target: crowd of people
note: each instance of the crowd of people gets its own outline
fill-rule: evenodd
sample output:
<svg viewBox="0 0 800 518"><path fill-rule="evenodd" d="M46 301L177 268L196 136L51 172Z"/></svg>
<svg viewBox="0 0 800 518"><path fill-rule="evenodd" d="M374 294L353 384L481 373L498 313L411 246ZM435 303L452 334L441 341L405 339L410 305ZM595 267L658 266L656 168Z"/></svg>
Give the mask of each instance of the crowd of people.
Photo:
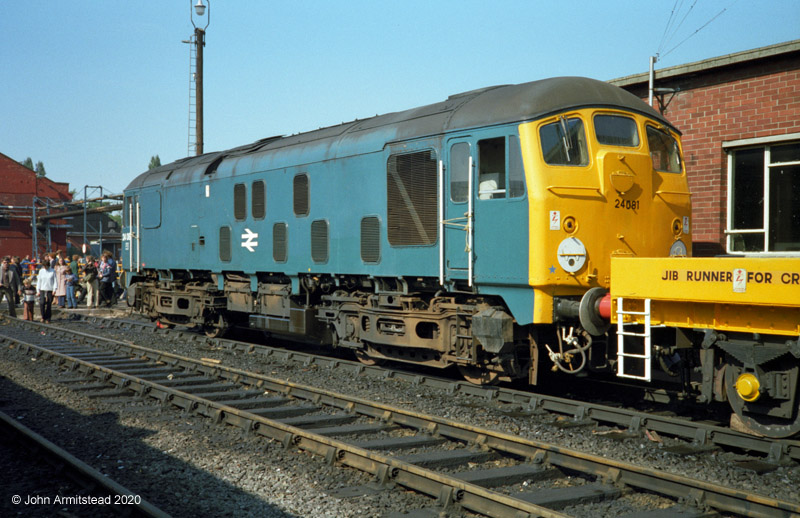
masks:
<svg viewBox="0 0 800 518"><path fill-rule="evenodd" d="M27 256L22 260L18 257L4 256L0 268L0 303L7 300L9 316L16 318L16 307L21 304L25 320L34 320L34 308L37 301L40 308L40 317L42 322L49 323L52 316L52 304L68 310L77 308L76 289L81 283L86 292L86 305L90 308L113 305L118 266L111 253L107 251L99 257L74 255L70 258L60 251L46 254L39 260Z"/></svg>

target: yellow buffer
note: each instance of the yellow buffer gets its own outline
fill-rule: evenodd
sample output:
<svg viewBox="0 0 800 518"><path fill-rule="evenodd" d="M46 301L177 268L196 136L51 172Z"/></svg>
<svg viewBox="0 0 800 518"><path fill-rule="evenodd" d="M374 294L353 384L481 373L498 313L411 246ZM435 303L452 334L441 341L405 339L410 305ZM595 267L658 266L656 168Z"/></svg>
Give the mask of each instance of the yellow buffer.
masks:
<svg viewBox="0 0 800 518"><path fill-rule="evenodd" d="M800 334L800 258L729 257L721 258L670 257L666 258L645 258L613 257L611 264L612 321L616 323L618 298L623 298L624 311L643 311L645 298L651 300L651 325L708 329L784 335L796 337ZM624 322L643 322L643 315L624 315Z"/></svg>

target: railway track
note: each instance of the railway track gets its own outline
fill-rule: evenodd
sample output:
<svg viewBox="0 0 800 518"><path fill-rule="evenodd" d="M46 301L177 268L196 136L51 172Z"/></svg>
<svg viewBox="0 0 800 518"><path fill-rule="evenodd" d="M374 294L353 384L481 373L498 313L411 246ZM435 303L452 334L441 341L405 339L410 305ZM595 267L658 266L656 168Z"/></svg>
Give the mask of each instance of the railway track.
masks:
<svg viewBox="0 0 800 518"><path fill-rule="evenodd" d="M384 379L390 377L405 380L417 385L443 390L454 394L458 393L519 408L519 412L530 414L546 412L565 417L564 426L598 424L610 425L622 429L620 433L629 436L651 432L681 439L685 442L679 448L682 453L702 452L714 447L732 448L763 456L764 462L757 465L750 463L755 470L766 471L787 462L800 461L800 441L775 439L751 435L705 420L698 421L676 416L652 413L497 386L479 386L463 381L393 369L386 366L371 366L334 357L220 338L214 339L197 334L173 329L157 328L152 324L138 321L87 317L87 321L118 329L141 329L169 335L176 334L187 340L225 350L259 354L285 362L292 362L304 366L317 365L321 368L334 369Z"/></svg>
<svg viewBox="0 0 800 518"><path fill-rule="evenodd" d="M370 474L381 486L410 489L435 498L443 509L462 509L485 516L568 516L554 509L587 505L602 499L624 498L634 492L656 493L676 504L669 512L702 517L707 509L744 516L791 516L800 512L799 505L604 458L537 441L277 379L224 366L214 361L197 360L114 340L100 339L86 334L49 328L43 335L40 324L13 322L0 328L3 341L14 341L23 352L52 360L77 373L74 382L112 396L132 395L145 396L279 442L284 446L318 455L334 466L347 466ZM565 474L577 474L585 484L568 484ZM560 481L532 491L533 486L548 478Z"/></svg>
<svg viewBox="0 0 800 518"><path fill-rule="evenodd" d="M104 514L99 510L107 510L113 515L149 518L167 518L169 515L126 488L122 486L6 414L0 411L0 435L7 444L14 443L29 451L56 471L58 476L66 478L80 490L71 495L57 495L65 501L60 507L70 509L92 510L92 514ZM50 494L46 495L2 495L11 499L12 505L25 507L42 503L51 504L55 496ZM31 499L34 503L29 503L26 499Z"/></svg>

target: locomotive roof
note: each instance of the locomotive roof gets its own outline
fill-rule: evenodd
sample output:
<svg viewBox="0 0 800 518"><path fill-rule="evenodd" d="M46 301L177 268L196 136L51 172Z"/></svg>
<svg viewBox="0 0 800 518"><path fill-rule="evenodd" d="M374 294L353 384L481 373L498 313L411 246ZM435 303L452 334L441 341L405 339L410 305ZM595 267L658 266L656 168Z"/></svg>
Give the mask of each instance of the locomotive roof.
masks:
<svg viewBox="0 0 800 518"><path fill-rule="evenodd" d="M217 169L224 160L248 157L257 158L282 149L314 148L316 159L382 150L386 143L408 140L460 130L534 120L566 110L593 107L619 108L636 112L657 120L677 131L660 113L629 92L605 82L581 77L558 77L514 85L493 86L450 96L446 101L398 112L390 113L286 137L276 136L231 149L182 159L145 172L132 181L127 189L161 184L169 176L174 182L188 181L192 175ZM361 139L362 145L348 152L335 144L349 138ZM380 135L365 146L364 142L374 135Z"/></svg>

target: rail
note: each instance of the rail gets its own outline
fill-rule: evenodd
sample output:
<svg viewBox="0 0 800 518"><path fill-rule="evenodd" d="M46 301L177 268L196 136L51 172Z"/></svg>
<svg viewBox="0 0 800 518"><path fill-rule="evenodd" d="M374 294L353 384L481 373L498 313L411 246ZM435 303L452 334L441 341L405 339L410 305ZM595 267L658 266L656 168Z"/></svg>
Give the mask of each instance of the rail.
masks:
<svg viewBox="0 0 800 518"><path fill-rule="evenodd" d="M104 496L132 497L124 499L131 505L118 505L112 500L111 508L121 515L133 517L166 518L171 516L150 503L140 498L133 492L101 473L82 461L4 413L0 411L0 428L5 436L12 437L18 442L33 450L35 450L49 462L68 472L70 478L95 494L100 494L102 488L105 492Z"/></svg>
<svg viewBox="0 0 800 518"><path fill-rule="evenodd" d="M127 320L116 320L90 316L84 317L87 321L122 329L145 329L164 334L178 334L182 339L234 351L253 353L305 366L316 365L323 368L338 369L384 379L391 377L404 380L415 384L466 395L503 404L518 405L530 413L543 411L571 417L574 422L589 421L621 427L631 434L641 434L650 431L687 440L700 449L712 446L735 448L764 455L769 462L776 464L789 460L800 461L800 440L779 440L746 434L729 428L708 423L692 421L688 419L644 412L500 386L479 386L463 381L399 370L391 370L384 366L369 366L362 363L329 356L301 352L283 348L258 345L246 342L221 338L213 339L198 334L172 329L158 329L151 324ZM647 399L655 402L668 403L672 396L661 390L646 390Z"/></svg>
<svg viewBox="0 0 800 518"><path fill-rule="evenodd" d="M566 516L560 513L533 503L545 497L536 493L507 495L469 481L485 477L502 479L508 468L499 468L495 475L471 472L449 474L429 468L435 459L448 460L469 458L469 462L481 463L495 454L507 459L522 459L514 468L532 473L554 468L579 471L597 479L591 490L611 498L619 486L656 492L674 499L689 499L694 504L746 516L782 517L800 512L800 505L730 489L721 486L568 449L554 445L445 419L220 365L212 361L193 359L127 343L94 337L81 332L58 330L65 337L52 347L15 338L20 350L49 358L90 377L116 386L118 390L151 397L185 410L194 412L280 442L286 446L322 456L331 464L348 466L372 474L378 481L411 489L436 498L445 506L453 505L487 516ZM396 444L442 438L466 446L449 448L441 453L431 452L420 458L386 455L375 451L389 447L330 438L346 434L339 426L361 418L369 420L361 426L376 427L400 427L416 431L413 435L395 439ZM30 340L41 341L40 324L20 323L19 327L34 326L27 334ZM300 401L299 410L275 407L289 400ZM319 415L303 417L310 411Z"/></svg>

